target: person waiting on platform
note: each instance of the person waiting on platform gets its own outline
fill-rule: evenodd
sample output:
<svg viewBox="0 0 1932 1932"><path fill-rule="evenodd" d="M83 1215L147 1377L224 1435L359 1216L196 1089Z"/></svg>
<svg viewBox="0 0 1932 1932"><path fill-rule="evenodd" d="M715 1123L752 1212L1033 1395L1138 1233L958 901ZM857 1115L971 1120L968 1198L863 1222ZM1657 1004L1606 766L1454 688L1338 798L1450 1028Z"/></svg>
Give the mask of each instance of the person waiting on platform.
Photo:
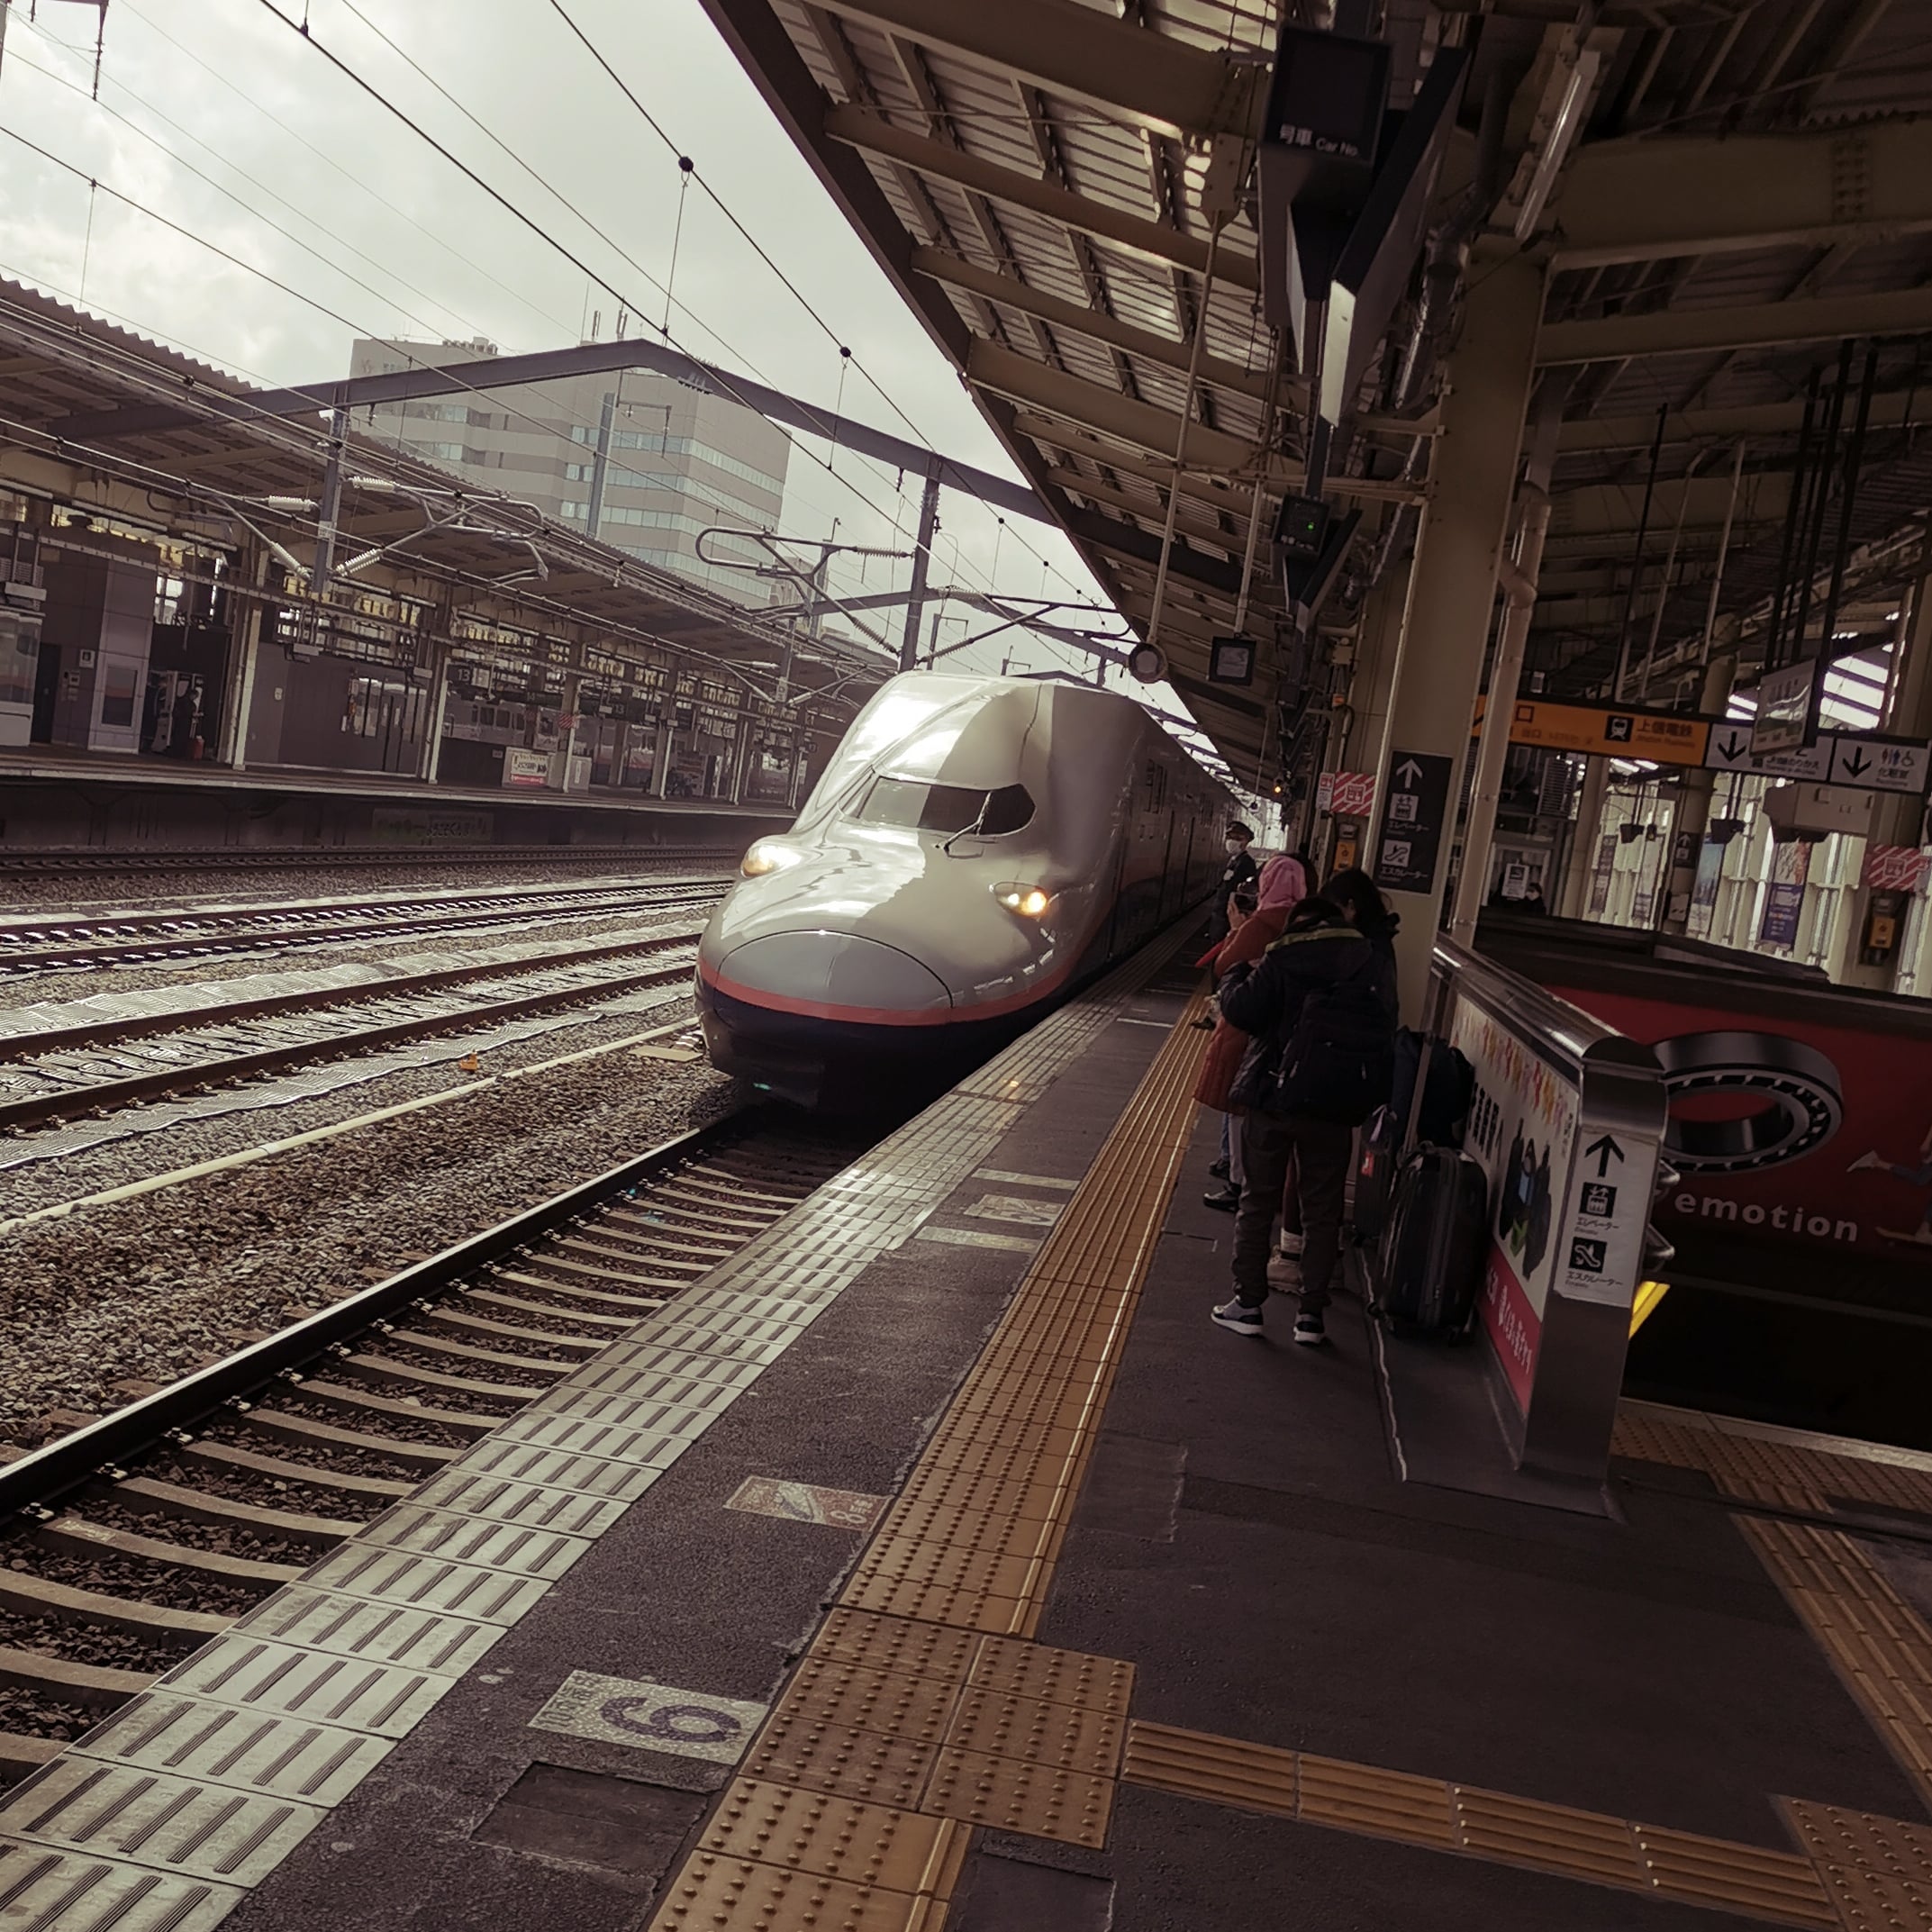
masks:
<svg viewBox="0 0 1932 1932"><path fill-rule="evenodd" d="M1228 859L1218 882L1211 917L1209 939L1217 944L1228 937L1230 928L1230 900L1236 892L1254 887L1258 878L1259 867L1248 850L1254 838L1251 829L1238 820L1228 824L1225 842Z"/></svg>
<svg viewBox="0 0 1932 1932"><path fill-rule="evenodd" d="M1392 1079L1397 1001L1392 939L1396 922L1368 875L1354 869L1336 875L1320 896L1303 900L1257 964L1234 966L1220 984L1221 1011L1229 1022L1255 1037L1231 1093L1231 1103L1245 1111L1240 1135L1244 1176L1232 1252L1235 1296L1211 1311L1216 1323L1247 1337L1262 1334L1274 1223L1292 1164L1302 1242L1296 1343L1318 1347L1326 1340L1324 1316L1340 1250L1340 1227L1355 1128L1387 1099Z"/></svg>
<svg viewBox="0 0 1932 1932"><path fill-rule="evenodd" d="M1310 875L1300 858L1284 855L1271 859L1261 870L1256 890L1256 908L1251 912L1242 910L1242 893L1235 893L1230 934L1202 961L1218 978L1234 965L1258 959L1273 941L1282 936L1293 908L1308 895ZM1248 1043L1247 1036L1222 1018L1218 1021L1193 1095L1199 1103L1222 1113L1220 1155L1209 1172L1227 1184L1203 1196L1207 1206L1233 1212L1240 1199L1241 1170L1237 1121L1228 1111L1229 1093Z"/></svg>

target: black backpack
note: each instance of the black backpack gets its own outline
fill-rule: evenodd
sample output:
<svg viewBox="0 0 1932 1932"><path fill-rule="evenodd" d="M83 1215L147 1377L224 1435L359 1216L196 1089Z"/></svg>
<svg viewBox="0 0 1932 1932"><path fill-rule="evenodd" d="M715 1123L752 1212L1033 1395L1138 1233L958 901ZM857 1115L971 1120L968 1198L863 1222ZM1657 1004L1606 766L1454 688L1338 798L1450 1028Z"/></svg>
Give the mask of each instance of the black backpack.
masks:
<svg viewBox="0 0 1932 1932"><path fill-rule="evenodd" d="M1263 1103L1266 1111L1306 1116L1357 1127L1391 1098L1394 1075L1394 1024L1371 966L1342 982L1311 990L1305 999L1276 1068L1272 1093Z"/></svg>

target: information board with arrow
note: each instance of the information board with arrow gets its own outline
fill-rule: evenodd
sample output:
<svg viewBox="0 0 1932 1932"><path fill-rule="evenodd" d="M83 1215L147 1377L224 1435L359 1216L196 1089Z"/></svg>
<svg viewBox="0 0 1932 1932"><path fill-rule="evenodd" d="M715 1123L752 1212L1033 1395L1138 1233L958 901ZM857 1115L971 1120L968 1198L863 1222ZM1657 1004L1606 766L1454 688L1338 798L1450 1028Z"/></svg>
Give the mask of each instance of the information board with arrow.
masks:
<svg viewBox="0 0 1932 1932"><path fill-rule="evenodd" d="M1443 840L1454 762L1449 757L1398 750L1392 752L1374 876L1383 889L1427 893L1434 890Z"/></svg>
<svg viewBox="0 0 1932 1932"><path fill-rule="evenodd" d="M1626 1304L1639 1274L1650 1201L1648 1177L1654 1171L1658 1151L1656 1142L1604 1132L1581 1147L1574 1166L1557 1259L1561 1291L1573 1299Z"/></svg>
<svg viewBox="0 0 1932 1932"><path fill-rule="evenodd" d="M1932 749L1923 741L1821 732L1811 746L1777 753L1754 753L1752 730L1748 724L1728 722L1713 728L1704 762L1708 768L1916 795L1924 794L1932 773Z"/></svg>

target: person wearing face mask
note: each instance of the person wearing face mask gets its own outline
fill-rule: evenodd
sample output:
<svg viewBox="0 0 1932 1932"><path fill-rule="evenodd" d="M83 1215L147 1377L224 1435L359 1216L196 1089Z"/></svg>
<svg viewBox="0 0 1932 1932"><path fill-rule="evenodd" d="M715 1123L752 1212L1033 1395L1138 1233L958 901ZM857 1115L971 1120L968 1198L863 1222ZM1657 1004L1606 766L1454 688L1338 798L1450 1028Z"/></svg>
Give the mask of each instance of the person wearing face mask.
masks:
<svg viewBox="0 0 1932 1932"><path fill-rule="evenodd" d="M1228 858L1219 880L1211 915L1210 939L1216 946L1228 938L1230 928L1230 902L1236 892L1254 890L1260 870L1248 850L1254 836L1247 825L1237 821L1228 824L1225 844Z"/></svg>

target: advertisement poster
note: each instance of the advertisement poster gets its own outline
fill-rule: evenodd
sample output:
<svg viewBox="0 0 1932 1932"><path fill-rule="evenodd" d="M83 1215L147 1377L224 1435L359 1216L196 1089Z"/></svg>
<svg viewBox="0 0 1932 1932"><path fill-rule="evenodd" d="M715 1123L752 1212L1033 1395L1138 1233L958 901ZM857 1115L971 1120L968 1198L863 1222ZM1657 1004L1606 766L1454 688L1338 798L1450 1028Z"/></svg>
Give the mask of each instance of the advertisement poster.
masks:
<svg viewBox="0 0 1932 1932"><path fill-rule="evenodd" d="M1464 1146L1482 1165L1488 1178L1491 1226L1480 1311L1484 1328L1519 1406L1527 1406L1550 1279L1556 1262L1556 1239L1578 1114L1578 1099L1574 1088L1502 1023L1466 1000L1458 1003L1451 1032L1452 1042L1471 1060L1476 1083Z"/></svg>
<svg viewBox="0 0 1932 1932"><path fill-rule="evenodd" d="M1713 916L1722 875L1725 843L1707 838L1699 848L1691 903L1692 929L1701 931L1707 931Z"/></svg>
<svg viewBox="0 0 1932 1932"><path fill-rule="evenodd" d="M1663 1155L1682 1178L1655 1202L1652 1215L1664 1233L1768 1244L1808 1254L1828 1266L1834 1256L1859 1254L1915 1263L1932 1275L1932 1037L1920 1028L1885 1029L1686 1003L1643 994L1551 987L1626 1035L1655 1047L1671 1090L1671 1116Z"/></svg>
<svg viewBox="0 0 1932 1932"><path fill-rule="evenodd" d="M1794 948L1798 936L1811 848L1808 843L1791 841L1774 845L1773 852L1773 872L1762 914L1758 935L1759 943L1787 948Z"/></svg>

